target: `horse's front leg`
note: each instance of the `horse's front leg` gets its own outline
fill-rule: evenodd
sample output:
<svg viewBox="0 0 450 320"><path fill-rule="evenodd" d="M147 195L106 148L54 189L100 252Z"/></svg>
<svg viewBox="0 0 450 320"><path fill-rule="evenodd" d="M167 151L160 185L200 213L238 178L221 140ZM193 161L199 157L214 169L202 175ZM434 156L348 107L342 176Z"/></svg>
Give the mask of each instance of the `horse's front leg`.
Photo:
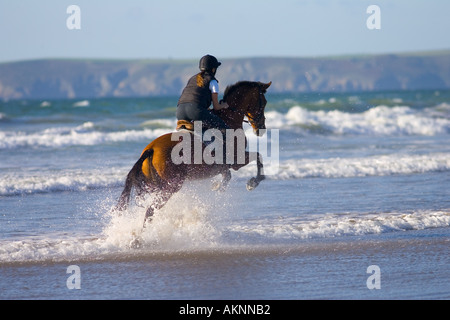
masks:
<svg viewBox="0 0 450 320"><path fill-rule="evenodd" d="M250 179L247 183L247 191L251 191L257 187L261 181L265 179L265 176L263 170L263 166L262 157L260 153L258 152L246 152L246 158L248 157L249 161L252 161L256 156L257 166L257 176Z"/></svg>

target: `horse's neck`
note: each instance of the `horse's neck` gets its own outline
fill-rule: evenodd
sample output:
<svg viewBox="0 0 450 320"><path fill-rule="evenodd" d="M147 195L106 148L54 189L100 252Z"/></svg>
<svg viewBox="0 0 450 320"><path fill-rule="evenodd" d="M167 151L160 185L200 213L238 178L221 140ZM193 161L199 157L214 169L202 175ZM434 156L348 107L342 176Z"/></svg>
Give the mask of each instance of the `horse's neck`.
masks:
<svg viewBox="0 0 450 320"><path fill-rule="evenodd" d="M222 113L219 116L225 121L230 128L237 129L242 128L243 121L245 116L247 112L248 106L252 103L251 98L252 100L251 93L247 91L243 94L238 94L233 97L229 97L228 101L234 101L231 103L229 103L230 108L219 111Z"/></svg>
<svg viewBox="0 0 450 320"><path fill-rule="evenodd" d="M242 124L244 119L244 116L245 112L241 111L241 108L237 107L231 107L231 105L229 109L222 110L218 112L219 117L232 129L237 129L242 128Z"/></svg>

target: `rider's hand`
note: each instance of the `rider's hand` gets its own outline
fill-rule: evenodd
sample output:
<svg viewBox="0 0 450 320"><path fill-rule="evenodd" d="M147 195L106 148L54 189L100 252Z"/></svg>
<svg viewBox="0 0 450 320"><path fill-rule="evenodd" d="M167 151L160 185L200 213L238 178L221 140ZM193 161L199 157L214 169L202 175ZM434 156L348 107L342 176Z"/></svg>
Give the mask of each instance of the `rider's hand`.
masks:
<svg viewBox="0 0 450 320"><path fill-rule="evenodd" d="M222 101L220 101L220 104L219 102L221 109L225 109L229 108L229 106L226 102Z"/></svg>

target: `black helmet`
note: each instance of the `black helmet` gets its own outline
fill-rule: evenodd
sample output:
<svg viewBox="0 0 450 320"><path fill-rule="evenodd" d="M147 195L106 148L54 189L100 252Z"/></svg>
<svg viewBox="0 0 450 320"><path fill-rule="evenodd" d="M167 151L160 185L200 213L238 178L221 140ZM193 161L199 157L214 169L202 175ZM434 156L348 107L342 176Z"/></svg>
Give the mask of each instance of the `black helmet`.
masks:
<svg viewBox="0 0 450 320"><path fill-rule="evenodd" d="M213 56L209 55L206 55L201 58L199 63L199 67L201 71L212 71L212 69L217 68L221 65L221 62L217 62L219 61Z"/></svg>

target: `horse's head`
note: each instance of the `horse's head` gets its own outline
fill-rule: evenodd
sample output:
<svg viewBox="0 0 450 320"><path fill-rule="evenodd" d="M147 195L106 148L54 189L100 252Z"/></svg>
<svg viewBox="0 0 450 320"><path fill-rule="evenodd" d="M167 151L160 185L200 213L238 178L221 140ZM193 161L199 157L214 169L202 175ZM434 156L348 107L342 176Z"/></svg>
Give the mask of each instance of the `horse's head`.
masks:
<svg viewBox="0 0 450 320"><path fill-rule="evenodd" d="M254 133L258 136L263 136L266 130L265 121L265 116L264 112L267 101L265 97L265 93L270 86L272 82L266 83L257 82L258 86L253 89L254 90L252 94L253 100L248 106L248 111L247 109L246 115L249 121L249 122L253 129Z"/></svg>
<svg viewBox="0 0 450 320"><path fill-rule="evenodd" d="M230 108L226 111L228 114L228 119L231 123L236 122L230 127L241 127L244 116L248 118L249 122L253 129L254 133L258 136L264 135L266 129L264 111L267 101L264 95L271 84L271 82L267 83L246 81L242 81L228 87L225 91L224 100L229 104Z"/></svg>

